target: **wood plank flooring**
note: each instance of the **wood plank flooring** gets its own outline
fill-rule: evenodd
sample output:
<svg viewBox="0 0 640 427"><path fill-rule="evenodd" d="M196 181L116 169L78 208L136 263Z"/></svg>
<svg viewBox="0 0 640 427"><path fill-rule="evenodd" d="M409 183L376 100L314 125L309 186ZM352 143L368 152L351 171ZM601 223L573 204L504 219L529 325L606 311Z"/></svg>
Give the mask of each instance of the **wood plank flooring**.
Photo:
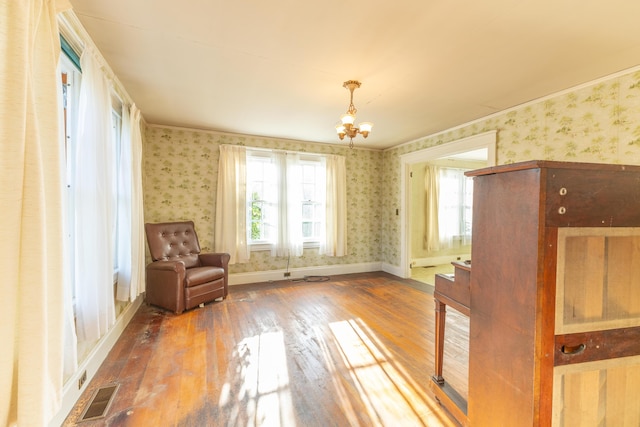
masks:
<svg viewBox="0 0 640 427"><path fill-rule="evenodd" d="M432 397L428 384L434 371L434 302L426 287L417 282L379 272L334 276L323 282L277 282L231 286L228 298L178 315L145 304L141 307L65 422L64 426L286 426L312 427L317 426L456 426L455 422ZM467 391L468 319L452 310L447 311L444 377L466 398ZM104 419L78 422L94 390L113 383L121 385Z"/></svg>

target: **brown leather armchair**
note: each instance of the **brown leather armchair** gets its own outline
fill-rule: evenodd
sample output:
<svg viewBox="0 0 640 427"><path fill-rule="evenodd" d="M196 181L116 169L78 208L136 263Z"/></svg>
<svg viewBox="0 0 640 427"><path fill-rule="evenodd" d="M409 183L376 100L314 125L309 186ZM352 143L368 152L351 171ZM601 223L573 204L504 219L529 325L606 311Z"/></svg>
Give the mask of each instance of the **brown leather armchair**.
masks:
<svg viewBox="0 0 640 427"><path fill-rule="evenodd" d="M149 304L156 305L179 314L200 304L227 297L228 291L228 263L231 255L224 253L210 253L202 254L193 221L144 224L148 244L153 261L146 268L146 300Z"/></svg>

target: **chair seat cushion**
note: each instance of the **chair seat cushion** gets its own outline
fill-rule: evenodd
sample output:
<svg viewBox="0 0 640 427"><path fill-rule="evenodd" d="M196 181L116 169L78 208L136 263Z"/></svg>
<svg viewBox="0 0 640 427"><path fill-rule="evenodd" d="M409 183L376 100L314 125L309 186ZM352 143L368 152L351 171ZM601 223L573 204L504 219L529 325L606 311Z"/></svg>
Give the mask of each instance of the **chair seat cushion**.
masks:
<svg viewBox="0 0 640 427"><path fill-rule="evenodd" d="M205 267L200 267L190 268L186 270L185 285L187 287L191 287L201 285L205 283L213 281L224 277L224 269L217 267L207 266Z"/></svg>

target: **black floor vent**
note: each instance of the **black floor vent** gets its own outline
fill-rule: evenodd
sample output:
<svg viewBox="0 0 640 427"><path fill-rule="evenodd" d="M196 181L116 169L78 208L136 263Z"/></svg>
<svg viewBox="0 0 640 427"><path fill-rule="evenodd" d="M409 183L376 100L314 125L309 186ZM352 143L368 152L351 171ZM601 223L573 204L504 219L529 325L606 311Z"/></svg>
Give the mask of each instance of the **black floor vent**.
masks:
<svg viewBox="0 0 640 427"><path fill-rule="evenodd" d="M95 420L104 417L108 410L112 402L114 395L120 385L110 385L98 388L94 393L80 420L80 421Z"/></svg>

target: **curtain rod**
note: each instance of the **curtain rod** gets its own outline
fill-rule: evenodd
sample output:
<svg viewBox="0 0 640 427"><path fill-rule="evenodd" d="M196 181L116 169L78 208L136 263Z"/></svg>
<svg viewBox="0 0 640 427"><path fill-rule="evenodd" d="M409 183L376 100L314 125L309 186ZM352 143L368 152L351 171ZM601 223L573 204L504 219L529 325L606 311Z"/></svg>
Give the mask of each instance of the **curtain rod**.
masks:
<svg viewBox="0 0 640 427"><path fill-rule="evenodd" d="M340 156L339 154L325 153L315 153L303 151L295 151L279 149L274 149L258 147L254 147L244 146L247 151L251 151L274 152L282 152L286 154L295 154L313 156L329 156L331 155Z"/></svg>

